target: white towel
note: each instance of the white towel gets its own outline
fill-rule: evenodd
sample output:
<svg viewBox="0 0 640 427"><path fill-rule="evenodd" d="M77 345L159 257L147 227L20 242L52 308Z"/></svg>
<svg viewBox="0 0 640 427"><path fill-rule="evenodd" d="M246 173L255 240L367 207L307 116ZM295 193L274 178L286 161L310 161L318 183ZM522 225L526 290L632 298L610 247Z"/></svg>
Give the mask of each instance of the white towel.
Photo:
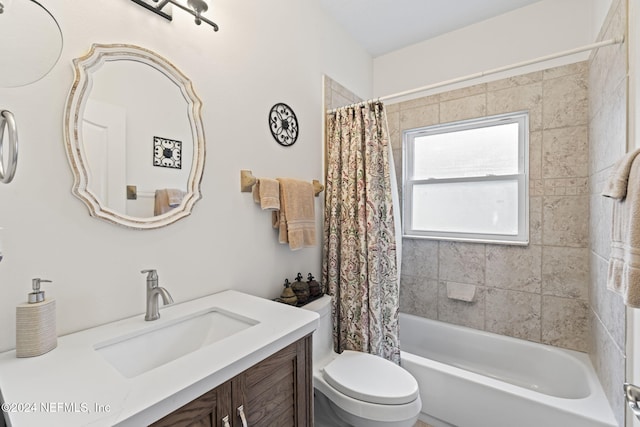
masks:
<svg viewBox="0 0 640 427"><path fill-rule="evenodd" d="M621 295L625 304L631 307L640 308L640 159L637 155L639 150L626 155L622 160L617 163L603 195L614 199L611 244L611 250L609 260L607 283L607 288Z"/></svg>

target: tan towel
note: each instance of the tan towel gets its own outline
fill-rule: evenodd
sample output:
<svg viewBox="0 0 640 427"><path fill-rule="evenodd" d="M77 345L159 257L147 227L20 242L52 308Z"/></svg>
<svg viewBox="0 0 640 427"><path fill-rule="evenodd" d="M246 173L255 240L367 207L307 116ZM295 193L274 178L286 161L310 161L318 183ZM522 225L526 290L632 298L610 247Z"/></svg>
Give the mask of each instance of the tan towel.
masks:
<svg viewBox="0 0 640 427"><path fill-rule="evenodd" d="M184 191L177 189L166 189L167 193L168 203L170 207L176 207L180 205L186 193Z"/></svg>
<svg viewBox="0 0 640 427"><path fill-rule="evenodd" d="M618 199L624 198L627 192L629 176L632 164L636 157L640 153L640 149L639 149L629 153L619 160L613 168L612 174L605 186L605 188L602 193L603 196Z"/></svg>
<svg viewBox="0 0 640 427"><path fill-rule="evenodd" d="M614 198L611 249L609 260L607 283L607 288L621 295L625 304L631 307L640 308L640 159L637 151L626 155L616 166L603 195ZM628 183L622 188L624 182Z"/></svg>
<svg viewBox="0 0 640 427"><path fill-rule="evenodd" d="M273 211L273 227L279 229L279 243L288 243L291 250L295 250L316 245L314 201L314 192L313 185L309 182L286 178L278 178L280 186L280 211Z"/></svg>
<svg viewBox="0 0 640 427"><path fill-rule="evenodd" d="M154 208L154 215L159 215L163 214L176 207L181 203L183 198L184 198L185 192L181 190L177 189L161 189L155 191Z"/></svg>
<svg viewBox="0 0 640 427"><path fill-rule="evenodd" d="M256 181L253 187L252 193L255 202L261 205L262 210L280 210L280 204L279 183L276 179L261 178Z"/></svg>

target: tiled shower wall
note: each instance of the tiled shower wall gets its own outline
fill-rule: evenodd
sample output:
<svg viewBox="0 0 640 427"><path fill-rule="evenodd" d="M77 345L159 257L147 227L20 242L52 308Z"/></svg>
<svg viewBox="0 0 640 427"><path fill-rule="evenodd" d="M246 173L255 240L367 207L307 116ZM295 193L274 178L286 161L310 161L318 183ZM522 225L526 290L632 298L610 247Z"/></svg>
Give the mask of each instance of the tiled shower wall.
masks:
<svg viewBox="0 0 640 427"><path fill-rule="evenodd" d="M612 201L600 195L604 184L611 172L613 164L626 152L626 131L627 79L626 44L601 48L593 53L589 62L590 127L589 132L590 160L589 164L590 196L591 273L590 288L590 356L620 425L624 425L624 403L621 388L625 378L625 334L626 310L620 297L606 289L606 281L610 242ZM598 39L606 39L625 34L626 22L626 0L614 0Z"/></svg>
<svg viewBox="0 0 640 427"><path fill-rule="evenodd" d="M323 76L324 92L324 102L325 110L338 108L344 106L362 101L362 99L334 80L327 76Z"/></svg>
<svg viewBox="0 0 640 427"><path fill-rule="evenodd" d="M529 160L530 164L530 243L527 247L439 241L419 239L404 239L401 281L400 308L404 312L496 333L581 351L587 351L589 262L588 119L587 62L581 62L386 106L397 172L401 174L402 132L407 129L528 109L530 116ZM463 302L447 298L446 285L450 282L477 285L474 302Z"/></svg>

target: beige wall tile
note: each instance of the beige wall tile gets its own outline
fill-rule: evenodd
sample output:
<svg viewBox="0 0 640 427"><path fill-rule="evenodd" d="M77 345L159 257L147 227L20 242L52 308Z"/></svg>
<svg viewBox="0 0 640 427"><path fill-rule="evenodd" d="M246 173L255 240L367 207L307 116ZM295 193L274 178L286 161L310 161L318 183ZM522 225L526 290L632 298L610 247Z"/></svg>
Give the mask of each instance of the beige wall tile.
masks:
<svg viewBox="0 0 640 427"><path fill-rule="evenodd" d="M530 197L539 196L543 196L544 194L544 181L541 179L530 179L529 184L529 195Z"/></svg>
<svg viewBox="0 0 640 427"><path fill-rule="evenodd" d="M542 178L542 172L543 144L542 131L534 131L530 132L529 139L529 180L537 180Z"/></svg>
<svg viewBox="0 0 640 427"><path fill-rule="evenodd" d="M486 250L486 286L491 287L523 291L534 293L539 293L541 289L541 278L542 250L540 246L532 245L526 247L514 246L487 245Z"/></svg>
<svg viewBox="0 0 640 427"><path fill-rule="evenodd" d="M438 279L438 241L422 239L403 239L402 246L402 262L401 273L406 275L433 279Z"/></svg>
<svg viewBox="0 0 640 427"><path fill-rule="evenodd" d="M518 86L528 85L534 83L541 82L543 75L543 71L538 71L529 73L495 81L487 83L487 91L493 91L510 88Z"/></svg>
<svg viewBox="0 0 640 427"><path fill-rule="evenodd" d="M590 301L591 309L598 314L599 320L610 336L617 347L624 351L625 347L626 317L626 307L622 302L622 297L616 293L607 289L608 260L602 258L596 255L592 251L591 256Z"/></svg>
<svg viewBox="0 0 640 427"><path fill-rule="evenodd" d="M625 365L624 352L617 347L609 337L607 332L597 317L590 311L590 330L591 332L589 353L593 364L619 425L624 426L625 403L623 394L620 390L625 380Z"/></svg>
<svg viewBox="0 0 640 427"><path fill-rule="evenodd" d="M400 130L400 112L386 112L389 134L390 142L393 149L402 149L402 133Z"/></svg>
<svg viewBox="0 0 640 427"><path fill-rule="evenodd" d="M548 344L579 351L587 351L588 309L587 302L582 300L555 297L553 296L543 296L542 309L542 342Z"/></svg>
<svg viewBox="0 0 640 427"><path fill-rule="evenodd" d="M478 285L476 288L474 300L470 302L449 299L447 295L447 282L441 281L439 284L438 307L438 319L445 322L464 326L482 330L484 329L485 307L485 295L486 289Z"/></svg>
<svg viewBox="0 0 640 427"><path fill-rule="evenodd" d="M471 284L484 284L485 268L485 245L481 244L477 244L454 242L440 242L439 247L439 280Z"/></svg>
<svg viewBox="0 0 640 427"><path fill-rule="evenodd" d="M543 127L547 129L570 126L586 125L588 120L588 102L587 79L584 74L576 74L543 81Z"/></svg>
<svg viewBox="0 0 640 427"><path fill-rule="evenodd" d="M588 177L588 162L589 151L587 125L553 129L543 131L542 154L543 178Z"/></svg>
<svg viewBox="0 0 640 427"><path fill-rule="evenodd" d="M407 110L401 109L400 116L400 130L403 131L405 130L433 125L439 123L439 104L433 104Z"/></svg>
<svg viewBox="0 0 640 427"><path fill-rule="evenodd" d="M528 85L515 87L501 90L491 91L487 93L487 115L493 115L526 110L529 111L529 123L530 131L540 130L542 127L542 83L536 83Z"/></svg>
<svg viewBox="0 0 640 427"><path fill-rule="evenodd" d="M438 280L426 279L419 277L408 276L403 274L401 281L399 302L400 300L400 311L406 313L437 320L438 316Z"/></svg>
<svg viewBox="0 0 640 427"><path fill-rule="evenodd" d="M439 94L440 98L440 102L444 102L458 99L474 97L478 95L486 93L487 88L487 84L479 84L458 89L446 92Z"/></svg>
<svg viewBox="0 0 640 427"><path fill-rule="evenodd" d="M332 89L335 95L339 95L344 98L349 100L352 103L362 101L362 99L355 94L353 92L334 80L332 80Z"/></svg>
<svg viewBox="0 0 640 427"><path fill-rule="evenodd" d="M611 93L626 79L627 61L627 42L622 44L614 45L601 48L594 51L590 66L589 79L592 90L590 91L591 103L591 118L602 109L601 108L609 103L611 98ZM608 18L609 22L605 26L603 40L626 34L626 6L618 2L618 6L614 9Z"/></svg>
<svg viewBox="0 0 640 427"><path fill-rule="evenodd" d="M588 247L588 226L589 222L588 213L588 196L545 196L543 199L543 245L579 247Z"/></svg>
<svg viewBox="0 0 640 427"><path fill-rule="evenodd" d="M491 288L487 288L486 299L486 311L485 315L486 321L486 330L492 332L518 338L526 339L531 341L540 342L541 336L541 296L537 294Z"/></svg>
<svg viewBox="0 0 640 427"><path fill-rule="evenodd" d="M440 95L438 94L427 96L405 101L398 104L401 111L412 109L429 105L438 104L440 101Z"/></svg>
<svg viewBox="0 0 640 427"><path fill-rule="evenodd" d="M529 245L540 245L542 242L542 197L530 197L529 202Z"/></svg>
<svg viewBox="0 0 640 427"><path fill-rule="evenodd" d="M394 215L402 216L403 190L403 170L402 149L392 149L393 154L394 164L397 179L398 191L400 207L400 212L394 212Z"/></svg>
<svg viewBox="0 0 640 427"><path fill-rule="evenodd" d="M482 94L440 102L440 123L446 123L474 118L483 117L487 115L486 108L486 96L483 92Z"/></svg>
<svg viewBox="0 0 640 427"><path fill-rule="evenodd" d="M598 194L594 194L590 196L590 206L591 226L590 239L591 251L608 260L611 248L611 226L613 219L612 214L613 204L613 200Z"/></svg>
<svg viewBox="0 0 640 427"><path fill-rule="evenodd" d="M587 60L580 62L564 65L557 67L552 68L542 71L544 80L547 80L574 74L580 74L587 75L589 64Z"/></svg>
<svg viewBox="0 0 640 427"><path fill-rule="evenodd" d="M325 109L328 109L332 104L332 96L333 92L332 85L332 79L331 79L325 75L323 78L324 99L324 103Z"/></svg>
<svg viewBox="0 0 640 427"><path fill-rule="evenodd" d="M385 105L385 109L387 113L387 114L392 113L398 113L400 110L400 104L396 103L394 104L383 104Z"/></svg>
<svg viewBox="0 0 640 427"><path fill-rule="evenodd" d="M626 108L627 104L626 93L626 84L622 83L611 92L607 103L600 109L590 122L589 130L590 144L590 170L594 172L598 172L609 167L615 163L623 156L626 151Z"/></svg>
<svg viewBox="0 0 640 427"><path fill-rule="evenodd" d="M589 278L589 250L586 248L573 248L548 246L544 248L542 256L542 290L543 294L575 299L587 300L588 296Z"/></svg>
<svg viewBox="0 0 640 427"><path fill-rule="evenodd" d="M565 195L585 195L589 194L589 181L587 176L582 178L551 178L543 180L544 186L543 191L543 195L558 195L556 196Z"/></svg>

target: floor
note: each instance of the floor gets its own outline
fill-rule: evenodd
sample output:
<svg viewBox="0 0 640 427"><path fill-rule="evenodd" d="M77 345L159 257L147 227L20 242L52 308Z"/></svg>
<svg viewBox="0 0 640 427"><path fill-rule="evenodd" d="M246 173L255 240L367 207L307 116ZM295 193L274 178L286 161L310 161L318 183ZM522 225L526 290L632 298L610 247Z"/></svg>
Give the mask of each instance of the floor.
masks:
<svg viewBox="0 0 640 427"><path fill-rule="evenodd" d="M415 427L432 427L426 423L422 421L418 420L414 426Z"/></svg>

